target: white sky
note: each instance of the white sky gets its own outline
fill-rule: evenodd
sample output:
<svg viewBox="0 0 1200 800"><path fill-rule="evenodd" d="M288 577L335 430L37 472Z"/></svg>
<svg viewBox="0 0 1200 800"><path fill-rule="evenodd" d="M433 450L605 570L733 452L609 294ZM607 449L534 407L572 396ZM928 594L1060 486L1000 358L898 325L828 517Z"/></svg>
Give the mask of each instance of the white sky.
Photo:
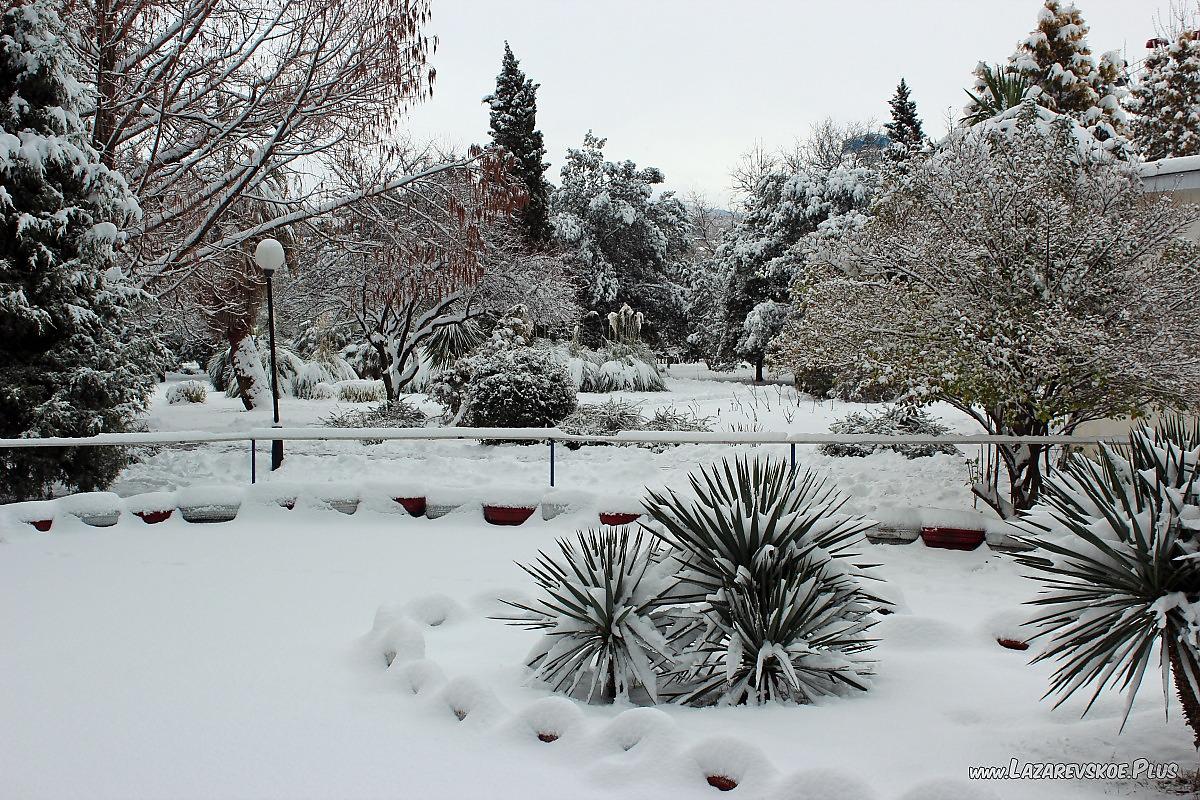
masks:
<svg viewBox="0 0 1200 800"><path fill-rule="evenodd" d="M412 112L410 128L415 135L435 137L459 147L487 140L488 110L479 100L493 89L506 38L526 73L538 84L538 121L546 142L551 178L556 184L565 149L579 145L588 128L609 139L606 156L661 167L670 189L704 191L713 202L727 203L729 168L758 139L768 146L785 146L820 118L887 120L887 103L901 75L907 79L929 134L943 133L947 113L959 113L977 61L1002 62L1033 25L1042 0L599 0L434 0L431 31L441 37L434 63L438 71L433 99ZM1155 14L1166 9L1169 0L1075 0L1091 28L1089 42L1095 54L1118 48L1132 61L1143 58L1145 41L1153 35Z"/></svg>

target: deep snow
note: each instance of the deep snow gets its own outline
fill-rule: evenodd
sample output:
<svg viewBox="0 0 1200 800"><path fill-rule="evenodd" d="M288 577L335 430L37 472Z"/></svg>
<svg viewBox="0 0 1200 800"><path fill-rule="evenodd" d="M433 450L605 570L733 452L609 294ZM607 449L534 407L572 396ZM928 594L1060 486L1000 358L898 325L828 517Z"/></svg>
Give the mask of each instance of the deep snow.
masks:
<svg viewBox="0 0 1200 800"><path fill-rule="evenodd" d="M7 798L715 798L704 774L716 771L739 780L735 798L1017 798L1154 797L1149 785L1063 782L969 784L966 767L1022 761L1131 761L1139 756L1191 765L1195 758L1177 708L1165 722L1156 688L1148 683L1124 733L1118 736L1121 698L1106 696L1085 722L1075 701L1056 711L1040 700L1049 670L995 644L996 635L1012 635L1034 588L1008 559L984 548L968 553L868 544L901 607L877 627L879 672L871 692L805 707L693 709L582 706L526 685L522 664L537 635L486 618L498 610L497 597L529 593L533 586L515 566L594 517L535 518L518 528L492 528L466 508L435 521L362 509L354 515L247 502L234 522L196 526L174 518L151 527L126 514L114 528L92 528L63 516L48 535L21 524L0 529L0 710L0 796ZM547 731L560 737L548 745L536 736Z"/></svg>

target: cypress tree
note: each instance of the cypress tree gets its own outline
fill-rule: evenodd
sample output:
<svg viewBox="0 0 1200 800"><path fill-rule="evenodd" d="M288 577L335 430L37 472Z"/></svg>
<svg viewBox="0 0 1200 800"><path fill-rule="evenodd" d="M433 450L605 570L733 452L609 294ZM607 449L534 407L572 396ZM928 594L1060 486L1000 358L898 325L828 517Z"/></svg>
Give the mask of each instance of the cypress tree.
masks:
<svg viewBox="0 0 1200 800"><path fill-rule="evenodd" d="M134 291L122 279L115 249L123 240L121 229L139 210L122 177L105 166L89 143L80 115L83 98L80 68L68 46L69 31L58 15L61 0L15 0L3 11L0 28L0 437L86 436L125 429L145 404L152 383L140 355L126 340L123 316ZM48 494L56 483L85 490L107 486L126 461L123 453L108 447L0 450L0 495L21 498Z"/></svg>
<svg viewBox="0 0 1200 800"><path fill-rule="evenodd" d="M890 152L895 157L902 159L921 148L926 140L921 120L918 115L915 102L911 99L910 90L905 80L902 78L889 102L891 113L891 122L885 124L885 129L895 149Z"/></svg>
<svg viewBox="0 0 1200 800"><path fill-rule="evenodd" d="M528 202L517 216L531 246L541 246L548 242L551 232L549 217L549 186L544 174L549 164L543 161L545 150L542 133L536 127L536 93L539 86L526 77L507 42L495 91L483 99L490 107L490 130L493 141L514 156L516 176L522 183L528 195Z"/></svg>

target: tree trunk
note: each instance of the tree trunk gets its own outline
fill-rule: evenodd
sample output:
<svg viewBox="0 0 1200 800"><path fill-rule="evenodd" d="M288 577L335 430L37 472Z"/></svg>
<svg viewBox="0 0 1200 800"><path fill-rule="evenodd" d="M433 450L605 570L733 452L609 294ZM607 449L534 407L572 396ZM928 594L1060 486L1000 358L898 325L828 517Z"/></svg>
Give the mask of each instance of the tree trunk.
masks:
<svg viewBox="0 0 1200 800"><path fill-rule="evenodd" d="M755 362L755 375L754 382L760 384L764 382L764 356L759 356Z"/></svg>
<svg viewBox="0 0 1200 800"><path fill-rule="evenodd" d="M231 370L239 388L240 398L246 410L269 404L271 396L271 387L250 331L239 327L229 331L229 336L231 358Z"/></svg>
<svg viewBox="0 0 1200 800"><path fill-rule="evenodd" d="M1200 700L1198 700L1193 687L1187 676L1179 650L1179 645L1171 637L1168 629L1166 645L1172 672L1178 696L1182 707L1185 720L1193 732L1193 745L1200 750Z"/></svg>

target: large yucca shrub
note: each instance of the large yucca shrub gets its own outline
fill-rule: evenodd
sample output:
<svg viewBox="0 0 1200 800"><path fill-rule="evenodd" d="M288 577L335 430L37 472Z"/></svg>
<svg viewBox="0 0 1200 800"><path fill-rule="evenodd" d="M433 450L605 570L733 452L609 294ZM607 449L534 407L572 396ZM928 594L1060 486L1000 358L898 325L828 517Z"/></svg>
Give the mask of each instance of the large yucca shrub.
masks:
<svg viewBox="0 0 1200 800"><path fill-rule="evenodd" d="M522 627L546 632L528 662L535 675L561 692L590 701L612 702L618 698L628 698L631 690L642 688L652 702L657 702L659 674L672 657L660 628L665 618L658 608L663 581L657 556L662 555L654 539L624 527L579 532L575 540L560 540L558 556L541 553L533 564L520 566L538 582L540 598L528 604L504 600L520 614L499 618Z"/></svg>
<svg viewBox="0 0 1200 800"><path fill-rule="evenodd" d="M1157 655L1164 689L1172 676L1187 721L1200 747L1200 565L1197 535L1200 530L1200 423L1188 424L1176 417L1152 429L1143 425L1131 432L1128 448L1102 447L1096 460L1077 454L1049 478L1040 503L1018 525L1027 532L1021 538L1039 549L1017 557L1045 587L1032 603L1041 610L1031 624L1045 644L1035 661L1051 660L1056 666L1047 695L1058 695L1056 706L1086 687L1092 690L1085 714L1105 688L1117 688L1126 694L1125 720L1144 677Z"/></svg>
<svg viewBox="0 0 1200 800"><path fill-rule="evenodd" d="M857 558L864 533L874 522L840 512L846 499L810 470L796 476L781 459L739 458L691 474L691 492L650 493L645 505L652 529L670 548L676 579L663 600L676 605L670 639L680 656L681 667L672 673L670 690L679 701L697 704L779 701L810 702L817 696L865 687L873 664L862 656L873 644L863 633L876 621L871 613L883 603L862 587L871 567Z"/></svg>

